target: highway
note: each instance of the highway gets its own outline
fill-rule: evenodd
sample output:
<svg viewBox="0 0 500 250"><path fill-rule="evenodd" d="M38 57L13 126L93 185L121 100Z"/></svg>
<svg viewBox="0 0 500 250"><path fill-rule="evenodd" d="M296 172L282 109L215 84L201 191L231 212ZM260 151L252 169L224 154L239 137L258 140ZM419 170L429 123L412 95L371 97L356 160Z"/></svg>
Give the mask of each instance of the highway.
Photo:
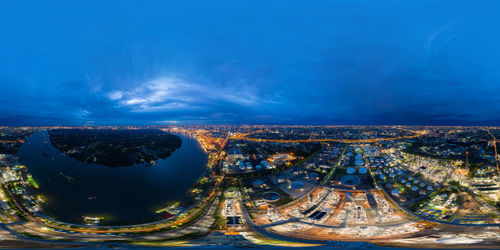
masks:
<svg viewBox="0 0 500 250"><path fill-rule="evenodd" d="M319 142L332 142L355 143L369 143L383 141L398 140L414 138L419 137L426 134L426 131L416 131L414 135L405 136L401 137L379 138L367 139L303 139L293 140L271 139L266 139L252 138L246 137L251 134L242 134L236 135L230 138L236 140L244 140L258 142L265 142L288 143L296 143Z"/></svg>
<svg viewBox="0 0 500 250"><path fill-rule="evenodd" d="M157 231L175 226L179 226L189 221L198 215L199 211L188 211L190 215L181 217L174 221L159 221L146 224L117 227L106 227L98 226L83 228L86 226L79 225L79 228L76 228L72 225L32 215L32 214L26 211L25 207L20 204L10 190L5 185L5 188L19 210L31 221L39 222L45 224L49 227L65 230L84 233L140 233ZM217 180L215 186L208 196L203 201L201 210L203 211L212 201L216 193L216 189L222 180Z"/></svg>
<svg viewBox="0 0 500 250"><path fill-rule="evenodd" d="M494 147L495 155L495 161L497 170L497 174L500 175L500 169L498 157L497 147L497 143L499 143L500 141L498 141L494 135L493 135L489 129L487 129L487 131L491 136L493 138L492 142Z"/></svg>

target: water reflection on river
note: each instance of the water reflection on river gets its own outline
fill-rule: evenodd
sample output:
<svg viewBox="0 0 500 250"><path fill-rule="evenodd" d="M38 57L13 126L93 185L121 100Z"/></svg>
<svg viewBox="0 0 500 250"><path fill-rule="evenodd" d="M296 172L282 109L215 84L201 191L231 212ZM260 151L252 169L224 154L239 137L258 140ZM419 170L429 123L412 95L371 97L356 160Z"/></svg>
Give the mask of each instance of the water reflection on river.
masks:
<svg viewBox="0 0 500 250"><path fill-rule="evenodd" d="M148 167L141 165L113 168L99 165L83 163L64 155L50 143L47 131L39 131L31 136L20 149L18 154L22 163L26 166L40 186L39 193L46 197L48 203L44 208L45 213L57 219L69 222L81 223L81 216L105 216L109 218L107 222L113 224L129 224L155 220L155 210L163 207L170 201L182 199L190 188L203 173L207 162L207 155L201 148L196 140L187 136L180 135L183 145L168 158L159 160L156 166Z"/></svg>

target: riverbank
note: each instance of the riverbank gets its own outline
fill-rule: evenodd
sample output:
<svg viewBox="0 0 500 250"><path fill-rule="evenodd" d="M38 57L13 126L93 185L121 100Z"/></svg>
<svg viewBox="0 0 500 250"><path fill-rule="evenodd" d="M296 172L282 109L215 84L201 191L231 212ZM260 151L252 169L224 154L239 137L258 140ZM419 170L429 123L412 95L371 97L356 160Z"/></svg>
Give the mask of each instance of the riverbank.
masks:
<svg viewBox="0 0 500 250"><path fill-rule="evenodd" d="M154 211L164 208L171 202L180 201L196 200L196 198L187 198L194 195L191 191L196 184L205 173L208 157L195 139L183 137L183 145L176 152L166 159L159 160L155 166L148 167L140 164L125 168L111 168L94 164L83 163L64 155L49 143L44 143L48 138L46 131L40 131L31 136L21 148L18 155L21 161L26 167L40 188L33 190L34 196L41 195L46 198L47 204L42 205L44 213L49 215L55 219L79 225L83 216L109 218L103 221L103 225L124 225L144 223L162 219ZM41 152L45 152L50 157L45 157ZM186 203L182 206L186 208L190 205ZM71 181L65 176L71 177Z"/></svg>

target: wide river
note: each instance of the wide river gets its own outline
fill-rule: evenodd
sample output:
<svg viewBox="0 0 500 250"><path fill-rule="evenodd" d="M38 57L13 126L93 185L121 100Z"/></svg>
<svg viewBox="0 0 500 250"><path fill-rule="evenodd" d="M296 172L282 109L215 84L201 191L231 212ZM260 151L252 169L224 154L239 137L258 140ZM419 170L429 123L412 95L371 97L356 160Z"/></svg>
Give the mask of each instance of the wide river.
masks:
<svg viewBox="0 0 500 250"><path fill-rule="evenodd" d="M103 222L107 224L120 225L131 224L151 221L159 218L154 211L164 207L171 201L182 199L193 185L203 174L206 168L208 157L196 140L187 136L179 135L182 140L182 146L166 159L160 159L155 166L147 167L140 165L112 168L100 165L84 163L64 155L50 143L47 131L38 131L26 140L20 149L18 155L22 164L26 165L29 171L41 187L36 191L44 196L48 202L44 207L45 214L56 219L73 223L82 223L82 216L104 216L109 218ZM74 179L69 182L61 173Z"/></svg>

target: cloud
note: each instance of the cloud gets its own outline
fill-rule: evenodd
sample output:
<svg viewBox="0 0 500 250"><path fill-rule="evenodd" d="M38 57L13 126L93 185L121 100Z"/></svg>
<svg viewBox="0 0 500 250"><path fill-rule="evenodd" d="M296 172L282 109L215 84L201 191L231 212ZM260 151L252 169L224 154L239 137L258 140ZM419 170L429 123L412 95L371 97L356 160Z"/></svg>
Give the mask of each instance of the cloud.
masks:
<svg viewBox="0 0 500 250"><path fill-rule="evenodd" d="M113 91L111 92L110 92L108 96L109 96L109 99L114 100L118 100L122 98L123 97L123 93L120 91Z"/></svg>
<svg viewBox="0 0 500 250"><path fill-rule="evenodd" d="M205 85L189 82L176 77L158 77L127 90L112 90L107 93L109 100L115 102L119 108L127 108L134 112L153 112L186 109L197 109L202 108L207 105L219 103L228 103L232 105L252 107L264 101L258 95L258 90L240 84L236 84L232 87L212 85Z"/></svg>
<svg viewBox="0 0 500 250"><path fill-rule="evenodd" d="M476 3L422 0L418 5L393 1L381 4L368 2L362 4L351 1L291 1L284 10L281 2L252 1L248 3L233 1L214 2L200 9L185 1L137 5L127 1L102 3L97 1L87 1L80 6L53 4L49 0L41 4L24 5L13 3L0 8L0 23L12 23L4 28L0 42L0 117L3 124L47 121L70 124L207 123L372 124L433 122L440 123L490 123L500 120L500 73L500 47L498 1L483 1Z"/></svg>

